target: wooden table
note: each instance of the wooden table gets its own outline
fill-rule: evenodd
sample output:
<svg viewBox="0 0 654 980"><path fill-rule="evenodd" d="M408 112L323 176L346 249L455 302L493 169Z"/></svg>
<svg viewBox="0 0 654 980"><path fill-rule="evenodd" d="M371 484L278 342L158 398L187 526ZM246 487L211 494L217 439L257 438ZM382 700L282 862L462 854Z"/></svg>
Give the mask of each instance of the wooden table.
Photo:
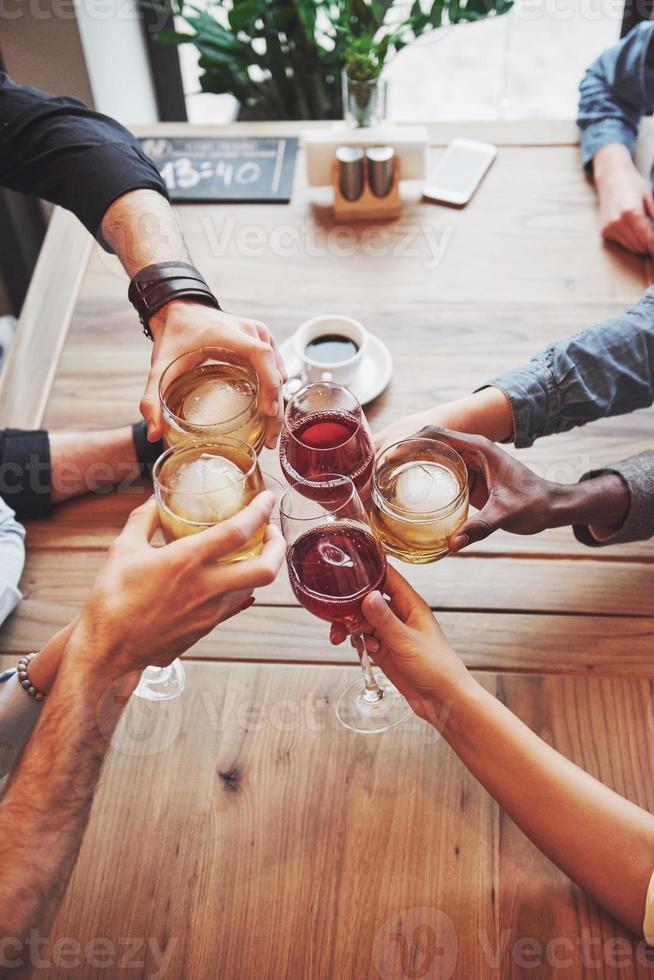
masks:
<svg viewBox="0 0 654 980"><path fill-rule="evenodd" d="M349 651L330 648L324 626L295 604L284 576L259 596L256 606L197 645L187 657L188 688L182 700L159 706L130 705L108 760L89 829L54 934L87 942L106 936L114 953L113 970L92 965L53 968L48 977L138 977L319 980L523 977L641 977L651 969L634 941L542 857L471 778L442 741L416 719L376 738L339 730L333 715L334 699L356 672ZM389 345L395 361L394 381L367 413L375 429L396 416L466 392L550 342L620 311L651 283L652 264L600 246L593 190L582 177L572 125L468 125L465 131L500 144L499 158L470 206L461 212L411 200L396 223L381 229L386 245L366 226L339 233L325 205L308 201L301 158L291 206L188 206L178 209L191 252L228 309L265 319L280 340L316 312L341 311L359 318ZM556 748L641 806L653 807L651 714L654 619L654 543L584 550L565 528L528 539L499 534L462 556L408 573L434 606L460 654L494 693ZM134 421L149 354L126 298L125 278L68 216L56 214L35 279L9 378L0 392L3 420L16 424L90 428ZM0 635L3 661L36 647L77 610L113 536L144 491L82 500L60 508L53 522L30 526L23 604ZM586 470L650 446L654 414L646 411L545 440L520 456L553 479L573 480ZM280 225L296 230L296 245L287 256L275 236ZM436 153L461 127L432 127ZM156 950L166 949L162 973Z"/></svg>

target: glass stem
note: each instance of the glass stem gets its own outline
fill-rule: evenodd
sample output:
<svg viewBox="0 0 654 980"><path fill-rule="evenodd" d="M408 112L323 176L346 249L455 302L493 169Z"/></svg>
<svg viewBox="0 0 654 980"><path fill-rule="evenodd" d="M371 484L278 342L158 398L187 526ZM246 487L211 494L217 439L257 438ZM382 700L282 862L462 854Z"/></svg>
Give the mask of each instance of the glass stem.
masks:
<svg viewBox="0 0 654 980"><path fill-rule="evenodd" d="M365 687L362 696L367 703L374 704L378 703L384 698L384 691L378 684L375 679L362 634L354 634L350 637L359 657L364 678Z"/></svg>

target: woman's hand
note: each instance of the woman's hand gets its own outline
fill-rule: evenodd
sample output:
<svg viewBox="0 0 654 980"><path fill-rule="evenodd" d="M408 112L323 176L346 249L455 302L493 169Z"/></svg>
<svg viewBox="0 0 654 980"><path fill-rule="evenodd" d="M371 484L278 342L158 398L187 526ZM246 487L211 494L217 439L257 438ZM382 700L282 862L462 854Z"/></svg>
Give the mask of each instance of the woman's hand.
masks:
<svg viewBox="0 0 654 980"><path fill-rule="evenodd" d="M217 346L232 350L248 360L258 375L264 412L267 417L265 444L270 448L275 446L283 421L282 386L286 379L286 369L272 335L264 323L239 317L193 302L171 301L150 319L150 326L154 340L151 367L140 410L148 425L148 437L152 442L162 436L162 417L158 389L160 377L167 366L178 356L208 346Z"/></svg>
<svg viewBox="0 0 654 980"><path fill-rule="evenodd" d="M593 160L593 171L598 192L602 235L605 240L614 242L637 254L651 254L654 243L654 202L650 180L643 177L637 169L627 148L621 144L608 144L598 151Z"/></svg>
<svg viewBox="0 0 654 980"><path fill-rule="evenodd" d="M273 582L284 559L284 543L278 528L269 524L263 550L258 556L234 563L221 564L220 559L242 546L268 521L274 502L273 494L265 491L237 515L211 528L160 547L152 547L150 541L158 525L157 509L153 498L133 511L122 532L109 549L107 560L94 582L75 629L76 636L83 636L91 658L95 647L116 662L118 673L138 672L148 665L166 666L220 623L249 605L252 590Z"/></svg>
<svg viewBox="0 0 654 980"><path fill-rule="evenodd" d="M395 568L389 566L385 591L390 597L388 603L379 592L372 593L363 601L362 612L365 618L363 633L366 648L372 659L405 697L416 714L432 723L440 716L440 708L474 684L466 668L450 646L429 606ZM342 626L333 625L330 638L334 644L342 642L346 635Z"/></svg>

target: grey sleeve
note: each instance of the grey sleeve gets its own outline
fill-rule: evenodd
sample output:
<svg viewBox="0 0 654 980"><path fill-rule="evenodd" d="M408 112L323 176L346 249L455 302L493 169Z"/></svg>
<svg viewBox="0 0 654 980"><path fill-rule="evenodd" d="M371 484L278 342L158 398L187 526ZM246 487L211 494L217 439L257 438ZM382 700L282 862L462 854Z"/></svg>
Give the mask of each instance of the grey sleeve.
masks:
<svg viewBox="0 0 654 980"><path fill-rule="evenodd" d="M628 513L622 526L614 535L600 541L591 532L588 526L575 525L573 529L575 536L581 543L595 547L612 544L643 540L654 536L654 450L648 450L602 469L588 472L582 476L581 481L609 473L615 473L621 476L630 491L630 504Z"/></svg>
<svg viewBox="0 0 654 980"><path fill-rule="evenodd" d="M42 702L38 702L24 691L20 685L17 674L14 672L0 684L0 777L6 774L12 766L16 757L28 740L41 712Z"/></svg>

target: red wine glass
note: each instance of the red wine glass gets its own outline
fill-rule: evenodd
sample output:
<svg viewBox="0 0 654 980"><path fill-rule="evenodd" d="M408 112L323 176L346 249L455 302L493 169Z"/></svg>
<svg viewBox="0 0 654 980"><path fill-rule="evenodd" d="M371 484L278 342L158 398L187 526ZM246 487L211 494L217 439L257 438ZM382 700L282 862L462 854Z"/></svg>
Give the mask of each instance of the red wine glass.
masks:
<svg viewBox="0 0 654 980"><path fill-rule="evenodd" d="M360 603L373 590L383 590L387 571L385 555L368 521L365 510L352 480L337 474L326 473L320 500L308 498L305 484L293 486L285 492L280 503L281 526L287 543L287 563L290 583L297 600L312 614L330 623L339 622L349 629L360 660L363 673L363 688L360 681L350 684L338 699L336 710L338 720L349 730L366 733L381 732L393 727L403 720L409 710L407 703L392 684L378 671L372 668L360 630L363 624Z"/></svg>
<svg viewBox="0 0 654 980"><path fill-rule="evenodd" d="M357 399L347 388L332 382L321 382L308 385L295 395L288 404L280 442L280 463L288 482L306 495L319 499L324 492L326 474L341 474L350 477L360 494L365 495L371 480L374 461L374 451L372 439L365 415Z"/></svg>

